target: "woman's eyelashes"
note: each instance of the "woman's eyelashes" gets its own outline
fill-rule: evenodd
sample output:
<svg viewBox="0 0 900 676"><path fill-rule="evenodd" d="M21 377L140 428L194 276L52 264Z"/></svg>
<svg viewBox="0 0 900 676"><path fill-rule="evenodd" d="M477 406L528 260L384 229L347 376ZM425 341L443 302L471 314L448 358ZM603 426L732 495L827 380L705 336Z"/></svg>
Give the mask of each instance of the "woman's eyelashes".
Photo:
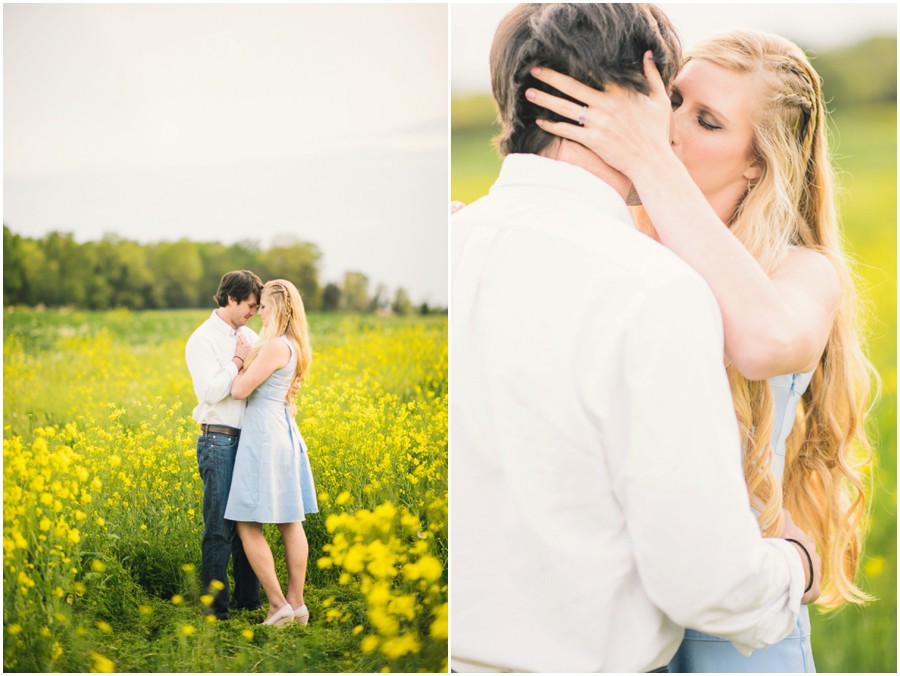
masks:
<svg viewBox="0 0 900 676"><path fill-rule="evenodd" d="M697 120L698 124L703 128L707 130L718 130L722 128L714 124L705 120L702 115L698 115Z"/></svg>
<svg viewBox="0 0 900 676"><path fill-rule="evenodd" d="M696 120L699 126L706 130L712 131L721 129L722 127L704 118L702 113L697 116ZM677 91L673 91L670 97L672 110L677 110L683 105L683 98Z"/></svg>

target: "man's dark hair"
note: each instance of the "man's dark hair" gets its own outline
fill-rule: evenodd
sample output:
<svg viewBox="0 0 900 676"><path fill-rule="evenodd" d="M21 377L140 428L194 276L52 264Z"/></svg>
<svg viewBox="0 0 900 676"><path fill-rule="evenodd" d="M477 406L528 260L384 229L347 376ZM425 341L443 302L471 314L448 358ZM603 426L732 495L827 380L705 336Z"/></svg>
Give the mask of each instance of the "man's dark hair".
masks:
<svg viewBox="0 0 900 676"><path fill-rule="evenodd" d="M253 272L246 270L228 272L222 277L217 291L214 297L220 308L227 306L229 297L234 299L237 303L241 303L254 294L259 301L263 285L260 278Z"/></svg>
<svg viewBox="0 0 900 676"><path fill-rule="evenodd" d="M643 73L643 54L650 49L663 80L667 86L682 65L681 45L672 25L664 13L655 5L624 3L548 3L519 5L504 18L496 31L490 57L493 95L498 106L502 131L495 141L501 154L541 152L556 137L540 129L535 123L536 118L570 121L527 100L524 93L531 87L573 100L534 78L529 71L536 66L548 67L601 91L608 81L647 94L650 88Z"/></svg>

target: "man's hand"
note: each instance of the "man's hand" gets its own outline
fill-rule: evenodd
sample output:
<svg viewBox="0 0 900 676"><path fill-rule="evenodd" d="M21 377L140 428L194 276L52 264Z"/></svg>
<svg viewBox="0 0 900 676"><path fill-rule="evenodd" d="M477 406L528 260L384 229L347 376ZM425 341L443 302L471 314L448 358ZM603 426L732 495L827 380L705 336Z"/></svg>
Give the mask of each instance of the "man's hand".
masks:
<svg viewBox="0 0 900 676"><path fill-rule="evenodd" d="M819 596L820 592L821 570L821 561L816 551L816 546L813 540L794 523L788 510L784 510L784 527L781 535L782 539L791 539L800 542L809 554L809 560L801 547L795 543L791 543L797 551L802 563L805 573L805 588L810 587L810 576L809 562L811 558L813 578L811 588L800 598L803 604L813 603Z"/></svg>
<svg viewBox="0 0 900 676"><path fill-rule="evenodd" d="M241 360L241 368L249 353L251 348L251 347L246 338L240 333L237 338L237 343L235 351L235 356Z"/></svg>

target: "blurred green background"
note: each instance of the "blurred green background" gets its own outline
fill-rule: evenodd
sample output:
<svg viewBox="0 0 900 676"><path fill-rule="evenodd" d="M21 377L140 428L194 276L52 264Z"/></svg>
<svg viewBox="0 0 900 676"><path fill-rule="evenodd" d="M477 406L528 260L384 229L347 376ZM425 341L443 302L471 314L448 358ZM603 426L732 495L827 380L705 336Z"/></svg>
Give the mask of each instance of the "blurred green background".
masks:
<svg viewBox="0 0 900 676"><path fill-rule="evenodd" d="M827 615L812 612L812 639L816 666L819 672L897 672L896 516L896 359L897 351L896 200L897 188L896 129L897 73L896 38L878 36L855 45L817 54L812 62L821 75L831 114L832 148L839 179L842 220L847 247L857 266L859 288L867 304L868 352L882 379L882 390L868 426L875 451L871 527L861 568L860 585L878 599L865 607L847 607ZM494 104L489 94L452 98L451 198L468 204L487 193L502 163L490 141L497 132Z"/></svg>

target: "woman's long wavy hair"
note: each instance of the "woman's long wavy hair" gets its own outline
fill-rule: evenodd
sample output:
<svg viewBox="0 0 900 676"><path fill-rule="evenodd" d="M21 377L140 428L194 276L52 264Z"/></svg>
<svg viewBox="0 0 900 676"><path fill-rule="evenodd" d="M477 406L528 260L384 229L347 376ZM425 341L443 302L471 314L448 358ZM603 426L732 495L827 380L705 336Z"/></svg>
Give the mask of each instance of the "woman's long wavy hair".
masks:
<svg viewBox="0 0 900 676"><path fill-rule="evenodd" d="M312 353L310 345L307 319L302 299L295 285L286 280L276 279L268 282L262 287L261 302L266 302L273 305L272 319L268 325L264 326L260 334L260 340L247 357L246 366L250 365L265 342L284 335L291 342L297 357L296 368L286 398L292 414L296 413L295 399L306 376L312 361Z"/></svg>
<svg viewBox="0 0 900 676"><path fill-rule="evenodd" d="M773 395L767 381L747 381L731 364L727 367L744 449L744 474L762 532L769 537L780 534L783 525L782 506L788 509L797 525L815 540L822 560L823 580L818 605L829 611L845 603L863 603L872 599L855 584L867 519L867 466L873 459L864 424L877 375L863 352L860 335L859 300L838 224L824 104L820 80L803 51L793 43L777 36L756 31L738 30L713 37L690 49L685 60L701 58L735 72L752 74L761 84L764 100L755 119L752 153L763 172L739 203L728 226L769 275L784 261L790 246L802 246L821 252L830 260L840 279L841 299L823 355L804 394L788 442L781 491L772 468Z"/></svg>

